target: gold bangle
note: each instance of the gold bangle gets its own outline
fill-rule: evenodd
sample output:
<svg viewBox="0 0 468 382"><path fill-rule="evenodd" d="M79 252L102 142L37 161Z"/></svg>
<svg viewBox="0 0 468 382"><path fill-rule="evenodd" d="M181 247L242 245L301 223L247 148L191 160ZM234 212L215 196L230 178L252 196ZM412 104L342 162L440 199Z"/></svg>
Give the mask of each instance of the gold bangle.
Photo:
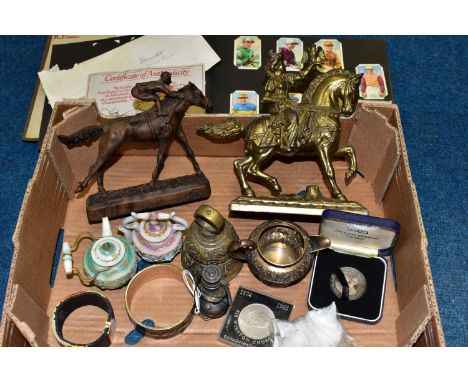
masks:
<svg viewBox="0 0 468 382"><path fill-rule="evenodd" d="M130 282L127 287L125 294L125 305L128 316L134 325L139 329L151 337L163 339L172 337L182 332L190 323L193 317L193 309L196 302L186 286L183 277L183 269L171 264L156 264L145 269L138 273ZM187 306L187 310L183 317L178 321L171 325L163 327L162 328L155 319L156 327L151 327L142 323L131 311L133 299L137 291L147 283L158 278L171 278L181 282L183 291L190 294L191 298L191 303Z"/></svg>

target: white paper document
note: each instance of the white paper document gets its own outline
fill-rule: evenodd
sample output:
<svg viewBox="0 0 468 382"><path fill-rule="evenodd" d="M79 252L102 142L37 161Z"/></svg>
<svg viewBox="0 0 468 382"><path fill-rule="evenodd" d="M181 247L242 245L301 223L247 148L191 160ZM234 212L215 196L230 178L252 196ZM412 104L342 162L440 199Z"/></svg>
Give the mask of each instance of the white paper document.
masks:
<svg viewBox="0 0 468 382"><path fill-rule="evenodd" d="M203 64L206 71L220 61L219 57L202 36L143 36L97 57L76 65L72 69L55 72L43 71L39 73L41 82L52 108L56 102L65 99L76 99L85 97L87 93L88 78L92 74L106 72L123 71L131 69L156 68L175 66L189 66L197 64Z"/></svg>
<svg viewBox="0 0 468 382"><path fill-rule="evenodd" d="M171 88L175 91L191 82L204 92L204 84L205 82L203 65L192 65L190 66L184 66L140 69L117 72L108 72L91 74L89 77L86 95L88 99L95 99L100 114L111 117L120 116L133 115L142 111L135 109L136 104L135 99L131 94L131 90L137 83L158 80L162 71L167 71L171 73L172 81Z"/></svg>

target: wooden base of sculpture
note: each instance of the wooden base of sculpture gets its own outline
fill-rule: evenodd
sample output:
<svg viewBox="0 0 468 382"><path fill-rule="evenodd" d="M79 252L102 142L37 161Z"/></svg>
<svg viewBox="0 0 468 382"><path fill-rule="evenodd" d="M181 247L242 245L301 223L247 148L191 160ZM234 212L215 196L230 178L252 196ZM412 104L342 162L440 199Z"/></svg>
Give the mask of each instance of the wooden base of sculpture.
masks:
<svg viewBox="0 0 468 382"><path fill-rule="evenodd" d="M367 215L369 211L359 203L350 201L342 201L325 198L321 193L316 185L309 185L306 190L305 195L282 195L278 197L255 197L241 196L233 200L230 204L230 211L245 212L268 213L302 215L321 215L325 209L336 209L344 211Z"/></svg>
<svg viewBox="0 0 468 382"><path fill-rule="evenodd" d="M189 203L206 199L210 197L211 193L210 185L208 179L202 175L194 174L185 176L158 181L155 185L147 184L140 185L117 190L112 190L94 194L88 197L86 204L88 221L92 223L100 222L103 217L115 218L127 216L134 212L139 212L156 210L176 205Z"/></svg>

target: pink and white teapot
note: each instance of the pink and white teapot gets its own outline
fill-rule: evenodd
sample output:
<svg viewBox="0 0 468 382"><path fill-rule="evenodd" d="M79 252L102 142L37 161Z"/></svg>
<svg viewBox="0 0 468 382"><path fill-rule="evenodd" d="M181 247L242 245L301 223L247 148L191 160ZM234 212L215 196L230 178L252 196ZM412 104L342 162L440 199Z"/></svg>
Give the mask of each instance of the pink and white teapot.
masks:
<svg viewBox="0 0 468 382"><path fill-rule="evenodd" d="M179 251L182 244L182 232L188 228L188 223L183 218L176 216L174 212L170 213L155 212L137 213L132 212L131 216L124 219L122 224L118 229L133 245L136 251L145 261L153 263L168 262L172 261Z"/></svg>

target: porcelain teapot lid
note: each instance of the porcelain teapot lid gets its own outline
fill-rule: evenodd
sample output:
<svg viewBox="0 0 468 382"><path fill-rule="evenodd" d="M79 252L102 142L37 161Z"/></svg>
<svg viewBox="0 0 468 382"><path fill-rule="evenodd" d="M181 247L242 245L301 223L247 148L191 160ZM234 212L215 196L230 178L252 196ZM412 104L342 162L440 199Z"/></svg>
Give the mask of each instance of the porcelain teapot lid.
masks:
<svg viewBox="0 0 468 382"><path fill-rule="evenodd" d="M114 237L104 237L94 242L91 251L91 256L93 261L98 265L106 267L111 267L117 264L122 260L125 255L125 247L123 243L118 239Z"/></svg>
<svg viewBox="0 0 468 382"><path fill-rule="evenodd" d="M102 220L102 237L93 243L90 251L92 259L97 265L105 267L111 267L119 263L123 258L125 254L125 245L117 238L112 236L112 231L109 220L106 216Z"/></svg>
<svg viewBox="0 0 468 382"><path fill-rule="evenodd" d="M171 234L177 231L183 231L188 227L188 223L180 217L176 216L174 212L170 213L152 212L136 213L132 212L131 216L125 218L122 224L119 228L120 231L127 232L126 238L131 230L134 236L138 232L144 240L149 243L161 243L167 240Z"/></svg>
<svg viewBox="0 0 468 382"><path fill-rule="evenodd" d="M170 220L145 220L147 221L142 221L139 227L139 231L142 237L149 242L156 243L164 241L168 238L172 231L172 224Z"/></svg>

